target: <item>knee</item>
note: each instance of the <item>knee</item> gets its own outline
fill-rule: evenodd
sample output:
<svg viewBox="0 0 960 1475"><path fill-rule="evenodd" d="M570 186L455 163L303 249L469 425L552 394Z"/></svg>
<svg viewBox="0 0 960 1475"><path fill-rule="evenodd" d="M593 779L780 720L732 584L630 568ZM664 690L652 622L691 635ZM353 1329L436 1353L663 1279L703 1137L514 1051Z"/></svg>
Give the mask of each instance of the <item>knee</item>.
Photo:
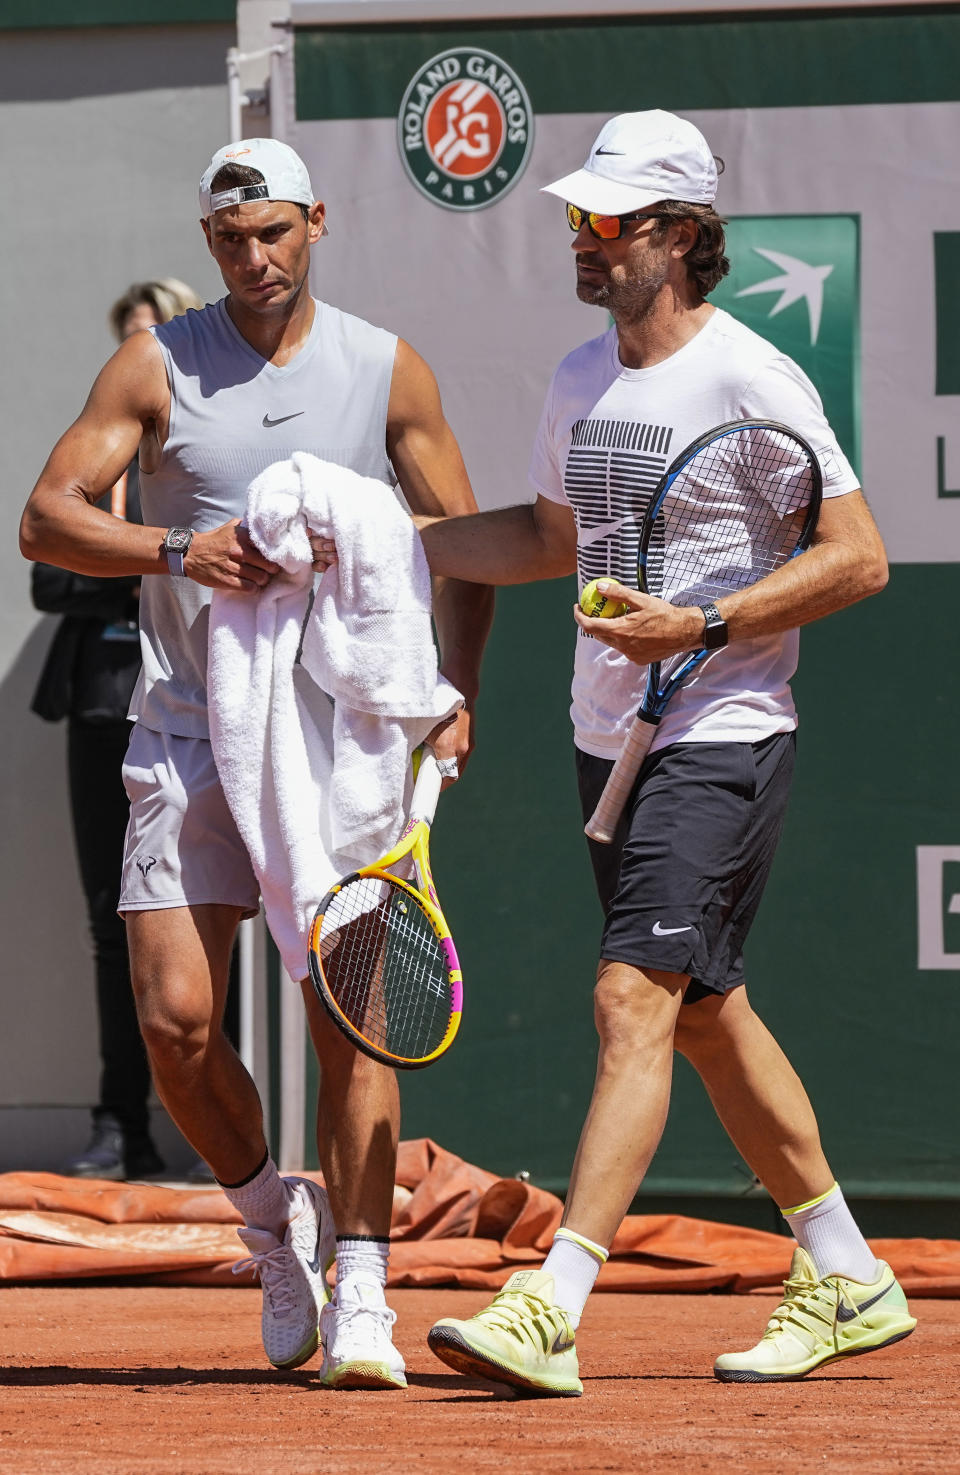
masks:
<svg viewBox="0 0 960 1475"><path fill-rule="evenodd" d="M665 979L658 981L639 971L622 965L611 966L601 963L594 993L594 1016L602 1050L607 1054L634 1054L671 1039L674 1027L678 995Z"/></svg>
<svg viewBox="0 0 960 1475"><path fill-rule="evenodd" d="M602 964L594 991L594 1014L596 1026L602 1040L614 1038L627 1027L637 1009L636 988L631 986L621 972L614 973L603 969Z"/></svg>
<svg viewBox="0 0 960 1475"><path fill-rule="evenodd" d="M191 1005L185 1000L152 996L138 1002L138 1014L141 1032L152 1067L158 1075L177 1072L205 1057L211 1036L211 1021L206 1011Z"/></svg>

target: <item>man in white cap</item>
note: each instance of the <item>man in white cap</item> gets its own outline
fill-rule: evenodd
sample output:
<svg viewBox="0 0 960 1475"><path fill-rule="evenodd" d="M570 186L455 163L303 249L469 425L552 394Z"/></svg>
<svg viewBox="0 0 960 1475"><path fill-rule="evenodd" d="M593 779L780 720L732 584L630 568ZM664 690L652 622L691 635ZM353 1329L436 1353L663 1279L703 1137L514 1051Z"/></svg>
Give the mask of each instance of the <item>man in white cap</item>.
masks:
<svg viewBox="0 0 960 1475"><path fill-rule="evenodd" d="M572 715L584 817L592 813L642 695L647 663L701 647L722 651L668 708L612 846L590 845L606 919L594 998L601 1053L593 1095L573 1169L562 1222L542 1269L516 1272L490 1306L468 1320L443 1319L429 1333L432 1350L455 1369L541 1394L576 1395L582 1392L574 1334L589 1293L658 1144L666 1120L674 1049L693 1062L731 1139L782 1210L798 1243L782 1304L756 1348L719 1357L715 1375L730 1382L798 1378L835 1356L874 1350L907 1335L916 1325L889 1267L875 1259L852 1218L823 1154L813 1111L798 1077L746 998L742 951L779 839L792 771L796 719L788 684L797 660L796 627L882 589L887 574L883 546L861 492L807 377L779 351L706 300L727 270L722 221L714 209L718 170L704 137L686 120L656 110L616 117L602 129L583 168L546 188L567 203L580 300L607 309L615 326L562 361L549 390L532 458L533 503L422 527L433 572L501 584L579 572L580 587L606 571L609 596L629 609L620 619L587 618L578 608ZM744 418L771 419L793 427L818 451L826 495L813 546L776 578L701 608L675 606L636 591L637 517L672 456L717 425Z"/></svg>
<svg viewBox="0 0 960 1475"><path fill-rule="evenodd" d="M232 944L239 921L258 912L258 885L220 786L210 746L205 685L208 608L213 589L257 593L277 572L240 526L249 482L267 466L302 450L401 487L410 507L422 513L466 513L476 505L430 369L408 344L309 295L310 249L326 234L325 211L296 152L272 139L249 139L218 151L199 185L202 228L228 292L222 300L129 338L101 371L81 416L56 445L24 512L20 542L25 556L89 574L140 576L143 673L130 710L136 721L123 773L131 806L119 910L125 916L138 1011L159 1096L188 1141L206 1160L244 1220L243 1237L263 1286L263 1338L267 1356L279 1368L297 1367L323 1345L322 1381L330 1387L404 1387L404 1362L391 1340L394 1315L384 1300L399 1113L394 1074L357 1052L328 1021L306 979L302 985L321 1069L317 1136L327 1192L305 1178L281 1178L265 1144L259 1094L221 1028ZM492 612L491 590L439 580L434 590L443 672L466 697L468 706L430 740L448 768L468 757L480 658ZM121 521L93 506L139 451L144 526ZM315 568L327 568L331 544L314 536ZM332 1295L325 1278L336 1252L338 1285Z"/></svg>

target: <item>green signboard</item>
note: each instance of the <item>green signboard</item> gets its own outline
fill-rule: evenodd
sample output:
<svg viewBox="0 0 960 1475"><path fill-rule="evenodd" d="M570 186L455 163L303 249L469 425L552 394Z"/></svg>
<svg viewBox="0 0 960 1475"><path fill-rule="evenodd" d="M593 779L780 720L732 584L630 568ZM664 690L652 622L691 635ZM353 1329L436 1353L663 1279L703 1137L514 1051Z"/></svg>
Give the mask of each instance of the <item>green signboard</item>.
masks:
<svg viewBox="0 0 960 1475"><path fill-rule="evenodd" d="M818 387L828 417L853 465L860 465L859 388L859 222L856 216L770 216L730 219L726 231L731 270L710 299L788 354Z"/></svg>

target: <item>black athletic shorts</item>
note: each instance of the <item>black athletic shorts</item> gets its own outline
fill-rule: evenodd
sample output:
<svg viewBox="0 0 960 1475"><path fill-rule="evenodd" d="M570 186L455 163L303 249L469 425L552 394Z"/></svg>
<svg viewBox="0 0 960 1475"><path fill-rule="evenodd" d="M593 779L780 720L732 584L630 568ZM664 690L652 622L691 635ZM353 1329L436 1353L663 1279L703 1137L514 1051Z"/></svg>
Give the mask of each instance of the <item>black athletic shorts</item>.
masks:
<svg viewBox="0 0 960 1475"><path fill-rule="evenodd" d="M795 732L777 734L756 743L676 743L648 756L610 846L588 841L597 887L606 917L600 956L634 966L690 975L684 1001L690 1004L713 993L724 993L744 982L742 949L763 893L783 826L794 764ZM613 763L575 750L584 821L592 813Z"/></svg>

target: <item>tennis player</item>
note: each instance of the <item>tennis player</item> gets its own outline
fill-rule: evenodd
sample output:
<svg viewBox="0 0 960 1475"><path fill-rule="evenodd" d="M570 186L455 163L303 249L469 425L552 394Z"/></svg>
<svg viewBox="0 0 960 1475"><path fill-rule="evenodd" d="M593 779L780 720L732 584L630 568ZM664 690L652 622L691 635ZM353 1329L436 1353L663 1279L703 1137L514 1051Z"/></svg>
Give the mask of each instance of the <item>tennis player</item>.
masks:
<svg viewBox="0 0 960 1475"><path fill-rule="evenodd" d="M915 1325L895 1276L865 1244L821 1148L816 1121L804 1087L748 1000L742 952L781 832L793 768L796 718L789 685L798 654L797 627L881 590L887 578L884 549L866 503L808 379L789 358L706 300L728 269L722 221L715 211L717 166L702 135L686 120L657 111L617 116L602 129L584 167L546 188L567 203L579 299L612 315L614 326L564 359L552 380L532 456L533 504L423 526L424 542L435 573L509 584L578 572L580 584L611 573L610 593L630 607L622 618L591 620L578 611L572 714L584 818L592 813L640 701L647 663L704 646L719 653L672 699L612 846L590 845L597 885L606 916L594 999L600 1049L595 1088L573 1168L562 1225L541 1270L516 1272L492 1303L469 1320L442 1320L429 1333L434 1352L456 1369L543 1394L581 1393L575 1335L589 1292L657 1147L667 1116L674 1049L693 1062L733 1143L780 1207L797 1243L783 1299L756 1348L720 1355L714 1371L724 1381L799 1378L836 1355L874 1350L907 1335ZM752 588L706 607L680 608L636 592L638 526L631 521L674 456L716 425L750 416L786 423L814 446L823 470L825 499L812 549Z"/></svg>
<svg viewBox="0 0 960 1475"><path fill-rule="evenodd" d="M214 588L257 594L276 573L239 525L250 481L268 465L302 450L400 486L411 509L438 514L469 513L476 505L430 369L408 344L309 295L310 250L326 233L324 205L316 201L306 168L291 148L272 140L253 139L219 150L200 180L201 226L227 289L222 300L128 339L100 373L81 416L56 445L24 512L20 543L25 556L88 574L140 576L143 673L132 700L133 731L123 773L131 806L119 910L125 916L139 1016L158 1093L180 1131L209 1164L246 1223L241 1232L263 1286L263 1347L277 1367L297 1367L324 1343L323 1382L330 1386L403 1387L406 1381L384 1296L399 1117L394 1074L358 1053L328 1021L308 982L303 989L321 1069L318 1140L327 1193L305 1178L281 1178L266 1147L257 1090L221 1029L230 955L238 922L258 912L258 886L218 781L209 743L205 678L208 607ZM492 612L491 590L439 580L434 597L444 673L467 698L467 707L431 740L443 762L467 761L480 658ZM119 521L93 505L139 451L144 527ZM332 1301L324 1276L335 1249L338 1278ZM313 538L318 570L327 567L324 539Z"/></svg>

